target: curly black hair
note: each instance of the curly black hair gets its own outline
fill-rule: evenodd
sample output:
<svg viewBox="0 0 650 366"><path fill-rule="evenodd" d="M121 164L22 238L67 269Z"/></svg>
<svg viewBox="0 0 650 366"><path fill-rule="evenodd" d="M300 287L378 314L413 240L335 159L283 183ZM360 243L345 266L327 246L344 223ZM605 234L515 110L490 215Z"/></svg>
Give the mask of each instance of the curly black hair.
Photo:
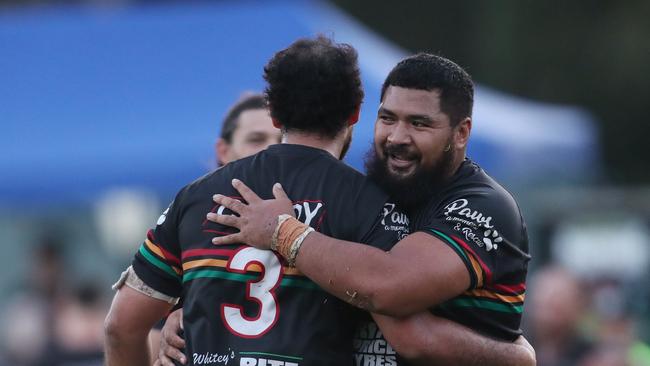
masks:
<svg viewBox="0 0 650 366"><path fill-rule="evenodd" d="M312 133L328 138L334 138L347 124L348 119L361 104L364 94L361 82L356 50L352 46L345 44L337 44L322 35L312 39L299 39L287 48L276 53L264 68L264 79L268 82L265 91L271 116L282 124L284 131L296 131Z"/></svg>
<svg viewBox="0 0 650 366"><path fill-rule="evenodd" d="M470 75L457 64L443 57L426 53L419 53L401 60L391 71L382 86L381 95L382 102L386 90L389 86L393 86L430 91L436 89L440 90L440 98L441 110L449 116L451 125L455 126L465 118L472 116L474 86Z"/></svg>

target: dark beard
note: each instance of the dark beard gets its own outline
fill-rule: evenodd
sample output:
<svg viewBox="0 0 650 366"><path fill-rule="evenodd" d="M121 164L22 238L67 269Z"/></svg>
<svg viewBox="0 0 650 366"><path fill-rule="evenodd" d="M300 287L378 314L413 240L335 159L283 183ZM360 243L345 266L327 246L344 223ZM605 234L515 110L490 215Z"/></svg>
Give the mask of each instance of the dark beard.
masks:
<svg viewBox="0 0 650 366"><path fill-rule="evenodd" d="M399 178L392 175L389 171L387 165L387 160L381 160L373 147L367 153L365 159L365 165L367 176L383 189L398 206L407 213L411 213L416 209L426 204L433 195L437 193L449 178L453 157L452 150L445 152L435 166L427 169L421 168L417 169L411 176L404 178Z"/></svg>

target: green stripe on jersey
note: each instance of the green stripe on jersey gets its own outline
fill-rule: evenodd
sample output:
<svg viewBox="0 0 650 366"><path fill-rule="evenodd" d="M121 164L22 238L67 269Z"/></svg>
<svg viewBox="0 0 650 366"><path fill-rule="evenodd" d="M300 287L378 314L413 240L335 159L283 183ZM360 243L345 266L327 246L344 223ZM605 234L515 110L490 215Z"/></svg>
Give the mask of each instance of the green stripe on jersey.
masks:
<svg viewBox="0 0 650 366"><path fill-rule="evenodd" d="M150 253L143 243L139 249L139 253L148 261L155 266L167 273L175 278L180 279L180 277L172 268L172 267L158 259L157 257Z"/></svg>
<svg viewBox="0 0 650 366"><path fill-rule="evenodd" d="M269 356L281 358L285 358L285 359L301 361L303 359L302 357L288 356L284 355L276 354L261 352L239 352L239 354L244 355L252 355Z"/></svg>
<svg viewBox="0 0 650 366"><path fill-rule="evenodd" d="M227 272L212 270L198 270L184 273L183 278L183 283L193 280L197 278L218 278L231 280L235 281L244 282L256 279L258 276L247 274L243 274Z"/></svg>
<svg viewBox="0 0 650 366"><path fill-rule="evenodd" d="M479 299L473 298L457 298L449 301L443 304L444 306L449 307L470 307L501 312L521 314L523 311L523 305L514 305L502 303L498 303L486 300Z"/></svg>
<svg viewBox="0 0 650 366"><path fill-rule="evenodd" d="M441 237L451 244L456 251L462 256L465 261L469 262L469 258L467 257L465 252L462 247L461 247L452 239L445 234L437 230L433 229L429 229L437 235Z"/></svg>
<svg viewBox="0 0 650 366"><path fill-rule="evenodd" d="M255 280L259 278L259 274L244 274L208 269L198 270L184 273L183 278L183 283L199 278L217 278L241 282L245 282ZM320 289L320 287L310 280L294 278L283 278L280 284L281 286L290 287L298 287L308 289Z"/></svg>

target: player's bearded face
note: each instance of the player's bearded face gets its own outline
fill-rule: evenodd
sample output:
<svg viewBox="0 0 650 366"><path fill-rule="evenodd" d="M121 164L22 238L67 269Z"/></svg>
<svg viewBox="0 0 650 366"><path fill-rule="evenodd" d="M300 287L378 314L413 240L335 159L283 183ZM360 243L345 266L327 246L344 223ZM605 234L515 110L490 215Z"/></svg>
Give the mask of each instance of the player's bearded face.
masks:
<svg viewBox="0 0 650 366"><path fill-rule="evenodd" d="M444 180L449 178L454 159L453 138L455 130L451 125L449 116L440 109L440 90L423 90L389 86L386 90L378 111L374 137L375 141L374 148L367 157L366 166L368 175L374 180L401 205L402 209L409 210L426 202Z"/></svg>
<svg viewBox="0 0 650 366"><path fill-rule="evenodd" d="M452 142L451 137L444 146L439 146L440 154L438 159L431 161L427 164L421 164L420 154L413 146L403 145L393 145L385 143L380 146L382 151L378 153L376 146L367 153L365 162L367 175L385 191L402 209L410 211L425 203L439 188L449 176L453 160L453 154L452 150L445 151L445 147ZM406 157L418 162L409 174L401 174L390 166L389 158L395 155Z"/></svg>

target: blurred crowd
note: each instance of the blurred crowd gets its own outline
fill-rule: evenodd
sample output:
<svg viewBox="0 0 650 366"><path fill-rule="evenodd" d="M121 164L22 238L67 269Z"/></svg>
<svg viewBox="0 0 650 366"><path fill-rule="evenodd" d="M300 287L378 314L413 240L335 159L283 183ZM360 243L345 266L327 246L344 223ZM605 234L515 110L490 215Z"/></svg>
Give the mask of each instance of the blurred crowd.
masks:
<svg viewBox="0 0 650 366"><path fill-rule="evenodd" d="M650 365L650 348L640 340L637 327L637 320L629 308L622 283L613 279L603 278L592 280L583 279L557 265L550 264L533 273L528 280L528 296L525 308L525 334L530 340L536 350L538 366L601 366Z"/></svg>
<svg viewBox="0 0 650 366"><path fill-rule="evenodd" d="M30 262L23 280L17 283L9 298L2 302L3 306L0 313L1 331L0 365L26 366L37 365L66 366L94 366L103 364L103 321L108 308L108 300L105 290L91 280L78 278L67 270L65 246L62 238L46 236L33 245Z"/></svg>

